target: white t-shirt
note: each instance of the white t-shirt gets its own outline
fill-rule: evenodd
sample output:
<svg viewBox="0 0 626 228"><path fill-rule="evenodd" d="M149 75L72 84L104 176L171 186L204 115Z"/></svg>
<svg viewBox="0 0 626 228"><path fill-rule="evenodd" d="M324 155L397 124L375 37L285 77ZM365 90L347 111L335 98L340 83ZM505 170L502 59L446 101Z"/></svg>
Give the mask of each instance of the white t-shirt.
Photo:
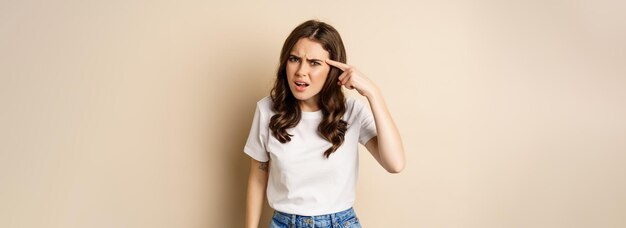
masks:
<svg viewBox="0 0 626 228"><path fill-rule="evenodd" d="M346 111L343 118L348 124L343 144L327 159L323 154L332 144L321 137L317 132L317 128L323 117L321 110L314 112L302 112L301 119L297 126L286 131L292 135L291 141L284 144L273 137L269 128L270 118L275 114L272 110L272 101L269 96L258 101L250 133L243 151L257 161L264 162L270 161L269 177L267 189L267 196L269 204L273 209L283 212L307 216L321 215L339 212L351 208L355 199L355 190L358 174L358 143L365 144L372 138L377 135L374 119L369 107L354 98L346 97Z"/></svg>

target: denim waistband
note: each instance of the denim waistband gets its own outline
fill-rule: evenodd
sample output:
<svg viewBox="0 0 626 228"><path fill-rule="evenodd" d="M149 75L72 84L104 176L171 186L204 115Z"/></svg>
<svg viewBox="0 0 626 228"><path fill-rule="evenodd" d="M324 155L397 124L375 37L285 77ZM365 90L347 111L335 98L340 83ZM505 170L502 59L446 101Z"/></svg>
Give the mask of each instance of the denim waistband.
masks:
<svg viewBox="0 0 626 228"><path fill-rule="evenodd" d="M311 219L315 221L319 221L323 220L336 223L337 222L343 221L350 218L355 216L355 213L352 207L350 208L339 212L328 214L323 215L307 216L292 214L287 213L278 211L275 211L274 218L277 219L286 224L290 224L302 220Z"/></svg>

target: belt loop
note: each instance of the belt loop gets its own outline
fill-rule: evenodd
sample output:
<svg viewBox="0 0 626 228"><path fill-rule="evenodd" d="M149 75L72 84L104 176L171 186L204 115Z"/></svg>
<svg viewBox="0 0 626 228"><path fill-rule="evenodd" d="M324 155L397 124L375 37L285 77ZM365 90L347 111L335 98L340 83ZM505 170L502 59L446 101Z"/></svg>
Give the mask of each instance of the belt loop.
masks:
<svg viewBox="0 0 626 228"><path fill-rule="evenodd" d="M292 214L292 219L291 224L294 226L292 227L296 227L296 215L294 214Z"/></svg>
<svg viewBox="0 0 626 228"><path fill-rule="evenodd" d="M337 213L332 213L331 216L331 221L332 227L337 227L338 222L336 220L335 214Z"/></svg>

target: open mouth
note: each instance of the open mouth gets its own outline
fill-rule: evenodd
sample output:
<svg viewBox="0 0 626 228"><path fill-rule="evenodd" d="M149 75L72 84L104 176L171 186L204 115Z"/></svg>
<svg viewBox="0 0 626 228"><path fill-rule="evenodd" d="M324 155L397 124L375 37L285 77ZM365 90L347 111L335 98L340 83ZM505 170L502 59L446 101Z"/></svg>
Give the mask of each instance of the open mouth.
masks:
<svg viewBox="0 0 626 228"><path fill-rule="evenodd" d="M304 91L309 85L308 83L302 82L294 82L294 83L296 86L296 90L302 92L300 91Z"/></svg>
<svg viewBox="0 0 626 228"><path fill-rule="evenodd" d="M295 82L296 86L302 87L306 87L310 85L309 84L302 82Z"/></svg>

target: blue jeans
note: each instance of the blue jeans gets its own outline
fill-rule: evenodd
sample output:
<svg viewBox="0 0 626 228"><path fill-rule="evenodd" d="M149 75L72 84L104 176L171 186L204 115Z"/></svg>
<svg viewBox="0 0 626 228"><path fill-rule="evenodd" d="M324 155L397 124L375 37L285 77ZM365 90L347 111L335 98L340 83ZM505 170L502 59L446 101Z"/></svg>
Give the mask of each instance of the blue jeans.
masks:
<svg viewBox="0 0 626 228"><path fill-rule="evenodd" d="M274 213L269 227L272 228L339 228L362 228L359 221L352 207L348 209L340 212L331 214L312 216L304 216L276 211Z"/></svg>

